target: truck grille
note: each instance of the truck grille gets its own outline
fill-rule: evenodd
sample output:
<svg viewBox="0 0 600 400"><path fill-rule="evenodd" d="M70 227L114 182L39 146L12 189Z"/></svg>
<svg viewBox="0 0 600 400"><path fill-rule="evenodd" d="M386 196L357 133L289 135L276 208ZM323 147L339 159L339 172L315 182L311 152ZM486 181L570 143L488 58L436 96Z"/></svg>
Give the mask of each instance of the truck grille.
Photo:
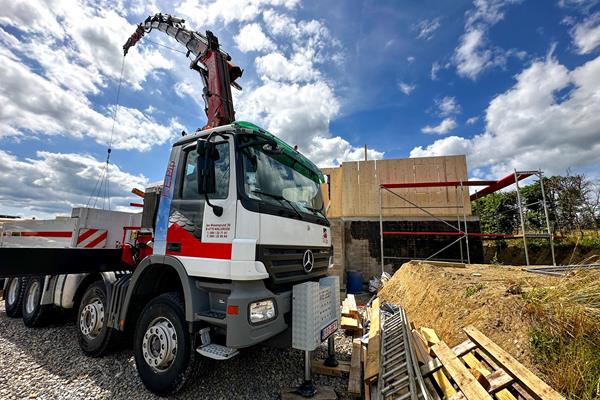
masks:
<svg viewBox="0 0 600 400"><path fill-rule="evenodd" d="M269 274L271 282L277 286L285 286L292 284L311 280L326 275L328 267L331 248L314 248L300 247L278 246L267 246L259 245L257 248L257 260L263 262ZM303 267L303 257L308 248L312 251L314 258L313 268L308 274Z"/></svg>

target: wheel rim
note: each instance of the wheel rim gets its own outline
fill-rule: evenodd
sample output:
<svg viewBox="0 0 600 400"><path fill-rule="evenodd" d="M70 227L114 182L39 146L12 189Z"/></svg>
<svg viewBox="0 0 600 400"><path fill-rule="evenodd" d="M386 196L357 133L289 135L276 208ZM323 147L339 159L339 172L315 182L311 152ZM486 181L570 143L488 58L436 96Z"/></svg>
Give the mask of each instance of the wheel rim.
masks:
<svg viewBox="0 0 600 400"><path fill-rule="evenodd" d="M20 280L17 278L13 278L10 283L9 287L8 288L7 300L10 305L14 304L16 302L18 282Z"/></svg>
<svg viewBox="0 0 600 400"><path fill-rule="evenodd" d="M166 318L160 317L153 320L149 325L144 335L142 343L142 351L145 362L156 372L165 372L172 364L176 357L177 345L177 333L172 323Z"/></svg>
<svg viewBox="0 0 600 400"><path fill-rule="evenodd" d="M97 337L101 331L104 325L104 307L101 300L98 298L93 298L83 309L80 316L79 323L80 330L84 336L93 339Z"/></svg>
<svg viewBox="0 0 600 400"><path fill-rule="evenodd" d="M29 314L33 313L37 306L39 302L38 295L40 289L39 282L36 280L31 282L29 289L27 293L26 306L26 312Z"/></svg>

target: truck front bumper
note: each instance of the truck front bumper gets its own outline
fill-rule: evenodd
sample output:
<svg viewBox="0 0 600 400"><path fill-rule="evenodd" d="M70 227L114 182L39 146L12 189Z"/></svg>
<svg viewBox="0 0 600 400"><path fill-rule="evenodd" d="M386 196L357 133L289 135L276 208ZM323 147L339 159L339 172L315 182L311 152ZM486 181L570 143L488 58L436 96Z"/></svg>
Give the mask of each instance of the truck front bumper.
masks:
<svg viewBox="0 0 600 400"><path fill-rule="evenodd" d="M231 307L237 307L237 314L227 314L226 319L226 344L228 347L239 348L248 347L265 341L284 331L288 326L288 321L291 323L291 318L292 290L276 294L267 289L262 281L234 281L231 285L231 291L227 299L228 310ZM264 322L250 323L250 304L254 302L271 299L275 305L275 317Z"/></svg>
<svg viewBox="0 0 600 400"><path fill-rule="evenodd" d="M227 346L236 348L247 347L263 342L284 331L289 326L286 321L291 321L289 315L292 310L292 290L276 294L267 289L262 281L238 281L232 283L232 289L227 300L227 307L237 307L237 314L227 314ZM250 322L250 304L258 301L271 299L275 304L275 317L267 321L259 322L254 324Z"/></svg>

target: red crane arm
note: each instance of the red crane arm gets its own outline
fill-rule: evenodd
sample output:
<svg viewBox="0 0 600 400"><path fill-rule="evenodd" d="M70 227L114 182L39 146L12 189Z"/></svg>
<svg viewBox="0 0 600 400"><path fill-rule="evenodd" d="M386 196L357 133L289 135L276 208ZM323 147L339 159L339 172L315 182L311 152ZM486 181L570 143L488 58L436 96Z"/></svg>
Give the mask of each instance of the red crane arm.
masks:
<svg viewBox="0 0 600 400"><path fill-rule="evenodd" d="M127 41L123 47L124 55L147 33L156 29L174 38L186 47L188 53L195 56L189 67L199 72L204 84L203 93L205 104L205 110L208 120L204 129L225 125L234 122L235 116L231 91L231 86L241 90L241 87L234 81L242 76L243 70L230 62L231 58L228 54L220 49L218 38L208 30L205 35L185 28L185 20L165 14L160 13L149 17L142 23L138 25L136 30Z"/></svg>

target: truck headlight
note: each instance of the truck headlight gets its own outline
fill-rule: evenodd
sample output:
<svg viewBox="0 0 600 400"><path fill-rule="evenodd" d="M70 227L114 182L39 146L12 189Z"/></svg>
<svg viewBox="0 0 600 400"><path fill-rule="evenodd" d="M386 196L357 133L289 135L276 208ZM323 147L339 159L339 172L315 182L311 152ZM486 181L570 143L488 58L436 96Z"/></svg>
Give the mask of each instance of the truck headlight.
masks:
<svg viewBox="0 0 600 400"><path fill-rule="evenodd" d="M273 299L268 299L255 302L251 303L249 309L249 320L251 324L255 324L268 321L275 318L276 314L276 308Z"/></svg>

